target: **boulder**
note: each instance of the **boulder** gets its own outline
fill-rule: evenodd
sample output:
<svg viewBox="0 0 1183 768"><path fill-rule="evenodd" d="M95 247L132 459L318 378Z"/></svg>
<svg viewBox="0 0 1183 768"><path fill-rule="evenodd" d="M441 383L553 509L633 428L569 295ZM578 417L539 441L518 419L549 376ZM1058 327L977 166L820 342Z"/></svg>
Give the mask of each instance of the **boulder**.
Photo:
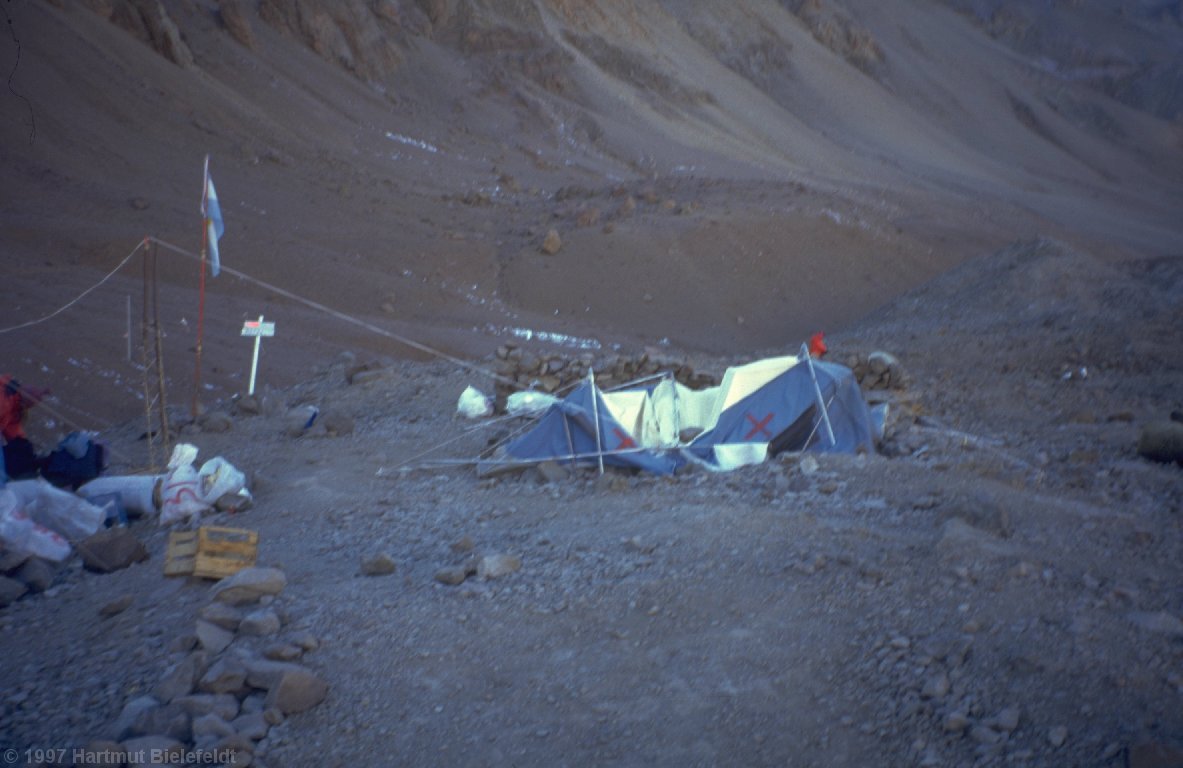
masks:
<svg viewBox="0 0 1183 768"><path fill-rule="evenodd" d="M88 537L77 544L77 551L87 569L101 573L108 573L127 568L132 564L147 560L149 555L143 543L127 528L111 528L102 530Z"/></svg>
<svg viewBox="0 0 1183 768"><path fill-rule="evenodd" d="M209 693L228 693L235 694L246 689L247 670L243 663L236 659L223 657L210 666L198 683L199 690Z"/></svg>
<svg viewBox="0 0 1183 768"><path fill-rule="evenodd" d="M269 690L266 703L268 708L275 708L285 715L306 711L322 702L327 695L329 687L325 681L308 670L300 669L286 672L279 678L278 683Z"/></svg>
<svg viewBox="0 0 1183 768"><path fill-rule="evenodd" d="M291 672L309 672L306 668L294 663L270 660L262 658L253 657L244 660L244 664L247 671L246 682L250 687L263 690L269 690L277 684L284 674Z"/></svg>
<svg viewBox="0 0 1183 768"><path fill-rule="evenodd" d="M212 654L219 654L233 642L234 638L233 633L209 622L200 619L196 621L195 632L201 647Z"/></svg>
<svg viewBox="0 0 1183 768"><path fill-rule="evenodd" d="M153 696L160 701L165 703L172 702L191 693L197 682L206 670L208 662L206 655L200 651L190 654L169 669L153 689Z"/></svg>
<svg viewBox="0 0 1183 768"><path fill-rule="evenodd" d="M241 605L257 602L262 596L279 594L286 585L286 578L283 571L274 568L258 567L250 567L218 582L213 588L212 597L216 601L232 605Z"/></svg>
<svg viewBox="0 0 1183 768"><path fill-rule="evenodd" d="M220 628L230 631L236 631L243 618L243 613L239 609L222 602L213 602L203 608L199 614L201 619Z"/></svg>

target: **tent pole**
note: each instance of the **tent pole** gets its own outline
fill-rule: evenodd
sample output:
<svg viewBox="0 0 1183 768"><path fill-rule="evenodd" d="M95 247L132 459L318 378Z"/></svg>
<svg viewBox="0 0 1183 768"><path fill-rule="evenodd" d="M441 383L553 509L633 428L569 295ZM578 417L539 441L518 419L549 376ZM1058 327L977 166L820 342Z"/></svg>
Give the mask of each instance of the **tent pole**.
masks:
<svg viewBox="0 0 1183 768"><path fill-rule="evenodd" d="M601 476L604 474L604 466L600 427L600 421L598 405L598 391L595 385L594 375L594 371L589 367L588 378L592 391L594 422L595 420L596 451L598 460L599 472Z"/></svg>
<svg viewBox="0 0 1183 768"><path fill-rule="evenodd" d="M803 343L801 349L803 355L808 365L811 377L819 403L829 439L832 447L836 446L836 441L830 420L827 407L821 391L808 347Z"/></svg>

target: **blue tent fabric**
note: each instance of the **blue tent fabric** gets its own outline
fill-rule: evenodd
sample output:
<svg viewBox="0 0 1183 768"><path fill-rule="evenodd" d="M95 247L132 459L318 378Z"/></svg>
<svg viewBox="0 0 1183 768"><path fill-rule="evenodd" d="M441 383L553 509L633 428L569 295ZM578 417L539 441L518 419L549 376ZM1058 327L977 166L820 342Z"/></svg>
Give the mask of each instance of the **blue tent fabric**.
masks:
<svg viewBox="0 0 1183 768"><path fill-rule="evenodd" d="M806 445L783 445L783 449L851 453L862 451L873 452L874 446L870 414L852 371L844 366L813 360L799 363L722 412L714 428L698 436L686 450L700 459L709 461L714 445L758 442L773 443L817 402L820 389L834 435L832 444L819 410L815 408L812 415L812 437ZM818 380L815 388L810 364Z"/></svg>
<svg viewBox="0 0 1183 768"><path fill-rule="evenodd" d="M729 468L717 458L715 447L751 444L756 451L768 444L769 453L784 450L855 453L874 451L874 432L871 415L852 371L844 366L815 360L803 360L722 411L711 429L698 435L690 444L666 450L637 448L639 441L610 414L597 387L586 381L545 413L534 428L506 446L507 454L518 461L597 464L601 452L606 465L639 469L664 476L690 463L703 464L719 469ZM833 432L832 443L822 417L817 390L820 390ZM596 417L598 412L600 445L597 449Z"/></svg>
<svg viewBox="0 0 1183 768"><path fill-rule="evenodd" d="M638 449L636 438L611 416L598 391L591 383L584 382L561 401L550 407L533 429L506 446L507 453L515 459L526 461L589 462L598 462L596 434L596 413L599 417L600 450L604 453L603 460L606 465L640 469L660 475L672 474L683 461L674 454Z"/></svg>

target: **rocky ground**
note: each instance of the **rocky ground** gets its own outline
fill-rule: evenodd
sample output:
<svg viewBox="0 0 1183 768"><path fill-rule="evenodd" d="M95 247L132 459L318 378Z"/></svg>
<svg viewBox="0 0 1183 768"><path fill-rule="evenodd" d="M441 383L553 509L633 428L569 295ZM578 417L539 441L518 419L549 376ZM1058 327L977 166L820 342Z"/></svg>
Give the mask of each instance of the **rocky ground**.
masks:
<svg viewBox="0 0 1183 768"><path fill-rule="evenodd" d="M479 478L469 460L517 425L513 420L465 421L454 413L463 386L492 387L447 362L388 364L359 375L356 356L329 360L310 381L182 430L204 459L219 454L248 474L254 506L204 520L259 531L259 564L272 581L239 608L220 603L217 583L162 576L167 530L143 519L128 529L147 547L148 560L109 574L93 573L73 558L46 586L0 611L0 735L12 764L84 764L79 748L136 750L172 738L244 764L287 766L405 764L514 765L1044 765L1161 766L1183 763L1183 606L1180 579L1183 478L1178 465L1150 462L1136 453L1141 430L1179 408L1182 271L1175 262L1112 266L1048 240L1017 245L910 294L829 344L835 359L883 348L907 371L903 386L867 394L892 403L887 439L876 456L792 455L726 475L695 472L668 478L586 471ZM133 422L104 435L114 451L114 474L144 466L143 426ZM321 411L311 430L294 430L292 416L311 404ZM694 361L703 370L737 361Z"/></svg>

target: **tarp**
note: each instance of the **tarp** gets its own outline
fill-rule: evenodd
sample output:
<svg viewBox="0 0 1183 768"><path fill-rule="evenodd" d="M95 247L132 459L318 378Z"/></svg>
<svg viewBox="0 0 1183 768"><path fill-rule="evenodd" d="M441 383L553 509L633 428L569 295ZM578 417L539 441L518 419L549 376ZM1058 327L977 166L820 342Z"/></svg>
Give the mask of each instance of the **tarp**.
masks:
<svg viewBox="0 0 1183 768"><path fill-rule="evenodd" d="M532 462L588 463L630 467L666 475L691 462L722 471L766 460L768 456L784 451L828 451L849 453L874 450L874 433L870 414L852 371L841 365L789 356L766 359L728 369L718 387L694 391L668 378L647 386L603 393L589 380L549 408L531 430L505 447L512 460Z"/></svg>

